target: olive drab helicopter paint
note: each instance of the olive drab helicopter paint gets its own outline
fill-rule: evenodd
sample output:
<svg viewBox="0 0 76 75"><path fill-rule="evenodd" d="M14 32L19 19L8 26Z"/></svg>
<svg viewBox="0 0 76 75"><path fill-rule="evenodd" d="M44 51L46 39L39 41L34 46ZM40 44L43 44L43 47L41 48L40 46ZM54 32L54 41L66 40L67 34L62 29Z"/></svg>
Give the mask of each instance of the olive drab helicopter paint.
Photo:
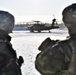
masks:
<svg viewBox="0 0 76 75"><path fill-rule="evenodd" d="M30 30L30 32L34 32L35 31L40 32L46 30L54 29L59 28L59 26L55 26L56 19L55 18L52 20L52 24L50 26L46 26L46 24L43 24L39 21L33 21L34 23L32 26L28 27L28 30Z"/></svg>

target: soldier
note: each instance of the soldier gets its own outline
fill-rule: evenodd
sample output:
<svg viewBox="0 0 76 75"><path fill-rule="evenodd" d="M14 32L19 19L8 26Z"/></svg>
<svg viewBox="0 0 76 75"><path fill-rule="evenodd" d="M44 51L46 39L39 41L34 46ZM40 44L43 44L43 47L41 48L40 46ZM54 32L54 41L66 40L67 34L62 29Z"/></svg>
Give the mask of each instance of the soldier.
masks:
<svg viewBox="0 0 76 75"><path fill-rule="evenodd" d="M66 27L68 28L69 32L69 38L68 36L66 40L58 41L58 40L56 41L52 40L49 38L45 39L39 47L38 49L41 51L36 57L35 63L35 67L41 75L76 75L75 70L76 72L76 64L75 66L76 62L75 60L76 58L76 54L75 56L76 50L75 51L76 47L75 44L76 46L76 4L71 4L73 5L70 5L64 9L62 13L63 17L63 21Z"/></svg>
<svg viewBox="0 0 76 75"><path fill-rule="evenodd" d="M63 21L65 25L68 29L70 37L70 41L71 39L70 43L72 48L73 53L72 60L69 70L71 71L73 75L76 75L76 64L75 66L76 62L76 3L72 4L68 6L64 9L62 13L63 17Z"/></svg>
<svg viewBox="0 0 76 75"><path fill-rule="evenodd" d="M21 68L20 70L19 64L17 60L18 60L17 57L16 51L12 48L12 46L10 42L11 40L11 36L10 38L9 33L11 33L13 29L14 25L14 16L8 12L4 11L0 11L0 75L22 75L21 72Z"/></svg>

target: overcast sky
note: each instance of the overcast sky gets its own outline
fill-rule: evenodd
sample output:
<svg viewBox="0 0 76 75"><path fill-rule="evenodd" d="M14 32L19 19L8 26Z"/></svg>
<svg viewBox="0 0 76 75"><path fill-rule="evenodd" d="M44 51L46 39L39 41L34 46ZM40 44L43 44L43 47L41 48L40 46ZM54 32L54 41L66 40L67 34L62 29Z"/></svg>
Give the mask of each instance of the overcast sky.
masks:
<svg viewBox="0 0 76 75"><path fill-rule="evenodd" d="M53 14L57 19L61 19L62 15L62 10L67 6L71 4L76 2L76 0L0 0L0 10L5 10L13 14L15 17L16 22L22 22L32 20L41 20L50 21L51 19L52 17L53 19Z"/></svg>

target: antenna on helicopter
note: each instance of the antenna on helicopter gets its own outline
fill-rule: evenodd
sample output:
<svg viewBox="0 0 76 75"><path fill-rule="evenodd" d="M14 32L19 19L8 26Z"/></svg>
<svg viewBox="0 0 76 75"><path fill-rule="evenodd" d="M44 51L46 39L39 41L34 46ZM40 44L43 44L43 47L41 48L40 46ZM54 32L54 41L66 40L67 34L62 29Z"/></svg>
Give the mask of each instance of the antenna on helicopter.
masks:
<svg viewBox="0 0 76 75"><path fill-rule="evenodd" d="M54 19L55 19L55 15L53 14Z"/></svg>

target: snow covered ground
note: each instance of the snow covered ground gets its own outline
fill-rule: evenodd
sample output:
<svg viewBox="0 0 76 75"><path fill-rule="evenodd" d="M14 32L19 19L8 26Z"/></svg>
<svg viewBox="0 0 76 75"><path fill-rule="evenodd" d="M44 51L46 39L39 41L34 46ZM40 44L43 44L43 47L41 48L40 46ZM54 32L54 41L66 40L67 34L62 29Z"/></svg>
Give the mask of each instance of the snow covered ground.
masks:
<svg viewBox="0 0 76 75"><path fill-rule="evenodd" d="M68 37L68 34L66 30L61 30L63 31L59 30L61 31L57 30L53 30L55 31L51 31L51 33L44 32L42 33L31 33L28 31L15 31L11 34L10 34L12 37L12 41L11 42L13 46L13 47L16 51L18 56L21 56L19 55L23 56L24 60L24 64L22 66L22 75L40 75L40 74L35 68L34 62L35 60L36 55L39 53L38 48L38 47L41 43L42 41L48 37L50 37L50 38L55 40L58 39L62 40L66 38L67 35Z"/></svg>

